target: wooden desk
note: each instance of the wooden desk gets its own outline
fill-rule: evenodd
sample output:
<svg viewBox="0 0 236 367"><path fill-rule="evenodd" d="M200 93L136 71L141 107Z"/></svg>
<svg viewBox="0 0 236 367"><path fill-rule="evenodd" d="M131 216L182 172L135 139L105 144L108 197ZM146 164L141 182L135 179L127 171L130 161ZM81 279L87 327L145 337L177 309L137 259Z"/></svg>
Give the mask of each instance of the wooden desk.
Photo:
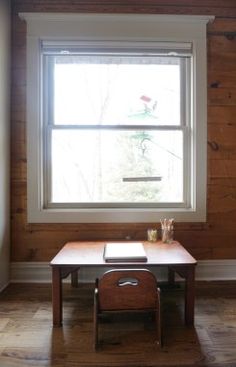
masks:
<svg viewBox="0 0 236 367"><path fill-rule="evenodd" d="M160 241L153 243L142 241L148 258L147 262L106 263L103 258L104 246L105 242L70 242L65 245L54 258L50 264L52 268L52 299L53 321L53 326L61 326L63 321L62 302L62 279L71 274L72 286L76 286L78 270L81 267L88 267L97 266L113 268L119 267L140 267L144 268L147 266L163 266L168 267L168 279L169 283L174 283L174 276L175 272L185 279L185 321L186 325L193 325L194 321L195 277L195 269L196 261L181 244L175 241L171 244L165 244Z"/></svg>

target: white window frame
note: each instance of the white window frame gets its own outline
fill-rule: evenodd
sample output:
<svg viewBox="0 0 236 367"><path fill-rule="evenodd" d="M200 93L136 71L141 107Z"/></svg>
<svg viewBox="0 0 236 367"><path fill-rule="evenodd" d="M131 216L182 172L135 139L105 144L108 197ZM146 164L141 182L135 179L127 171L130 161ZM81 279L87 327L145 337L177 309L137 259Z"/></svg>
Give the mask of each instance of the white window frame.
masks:
<svg viewBox="0 0 236 367"><path fill-rule="evenodd" d="M177 221L193 222L206 220L206 198L207 156L206 152L207 142L207 127L206 60L206 24L215 17L203 16L149 15L93 14L21 13L20 17L27 21L27 148L28 222L35 223L79 223L152 222L156 222L165 217L173 217ZM191 135L191 181L191 202L188 208L152 208L57 208L44 208L43 199L43 180L42 176L43 164L43 142L42 103L43 99L42 90L42 76L40 71L41 59L41 53L40 48L42 40L52 42L98 42L135 43L139 42L146 44L151 42L180 43L191 43L193 50L191 93L192 102L191 121L192 126Z"/></svg>
<svg viewBox="0 0 236 367"><path fill-rule="evenodd" d="M43 171L41 174L44 180L43 197L44 208L123 208L176 208L189 208L191 204L191 194L189 188L191 184L191 175L185 174L190 172L191 160L191 113L190 109L191 101L188 99L191 94L190 88L191 80L192 47L190 43L186 44L147 42L124 43L108 42L79 42L57 43L53 42L42 42L41 52L42 58L41 67L43 79L43 114L42 119L44 147L43 152ZM141 130L150 131L182 131L183 141L183 201L179 202L148 202L144 203L120 202L93 202L89 203L85 202L72 203L56 202L51 202L52 190L52 157L51 153L52 143L52 133L56 130L83 130L86 128L100 130L118 131L123 129L136 131ZM138 54L142 55L142 60L147 57L147 67L151 57L168 56L169 50L175 51L179 58L180 78L180 124L157 125L147 124L140 126L133 123L129 125L99 125L93 124L89 126L86 124L65 125L55 123L53 109L53 85L52 76L54 67L53 62L53 56L60 56L62 51L64 57L65 51L70 58L71 55L90 54L90 58L94 55L95 58L102 54L97 50L103 50L101 52L112 50L111 55L123 54L131 57Z"/></svg>

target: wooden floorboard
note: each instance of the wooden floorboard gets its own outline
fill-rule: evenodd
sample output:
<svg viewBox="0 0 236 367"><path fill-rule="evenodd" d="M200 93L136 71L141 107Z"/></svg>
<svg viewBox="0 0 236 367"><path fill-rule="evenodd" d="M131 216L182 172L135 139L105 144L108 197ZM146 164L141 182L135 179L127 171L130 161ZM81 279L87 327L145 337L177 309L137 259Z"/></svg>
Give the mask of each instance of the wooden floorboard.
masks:
<svg viewBox="0 0 236 367"><path fill-rule="evenodd" d="M81 285L77 288L71 288L68 284L64 285L64 328L52 328L51 290L49 285L21 284L11 284L0 296L0 367L26 367L30 366L77 367L87 366L106 367L150 367L159 366L186 367L195 366L236 367L236 282L203 282L197 284L197 290L195 320L195 327L185 327L183 320L183 288L169 289L162 287L163 312L163 327L164 345L162 351L157 347L155 329L152 315L120 315L103 317L99 324L99 332L100 348L98 352L93 351L93 286Z"/></svg>

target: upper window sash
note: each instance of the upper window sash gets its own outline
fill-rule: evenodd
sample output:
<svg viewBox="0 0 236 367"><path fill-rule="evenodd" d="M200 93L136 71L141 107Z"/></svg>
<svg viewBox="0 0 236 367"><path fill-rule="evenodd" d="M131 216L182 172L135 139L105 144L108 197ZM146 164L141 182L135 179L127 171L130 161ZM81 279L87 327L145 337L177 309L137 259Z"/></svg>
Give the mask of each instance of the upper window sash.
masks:
<svg viewBox="0 0 236 367"><path fill-rule="evenodd" d="M139 50L140 56L134 55L130 52L121 56L113 53L109 56L98 53L88 56L76 56L55 54L53 55L43 55L42 62L43 73L44 77L43 81L44 109L45 113L44 122L46 125L63 126L69 128L69 126L75 126L83 128L95 127L100 128L107 126L115 127L119 128L123 126L126 128L137 126L138 129L147 128L161 128L165 126L184 126L188 124L189 120L189 105L190 101L187 96L188 91L190 94L191 70L191 56L186 57L166 56L147 56L144 50ZM170 117L167 124L161 117L160 121L153 119L147 119L144 124L136 123L134 118L126 119L117 117L113 122L109 120L98 123L96 118L89 121L71 121L66 116L66 120L56 121L55 112L56 101L55 94L55 71L56 65L67 65L67 63L74 65L83 64L93 65L94 63L99 65L104 63L106 64L119 63L119 65L128 65L128 67L134 63L136 65L173 65L179 67L179 93L180 98L179 102L179 113L174 115L178 116L176 121L172 121ZM153 104L158 102L153 100ZM169 84L171 87L171 78Z"/></svg>

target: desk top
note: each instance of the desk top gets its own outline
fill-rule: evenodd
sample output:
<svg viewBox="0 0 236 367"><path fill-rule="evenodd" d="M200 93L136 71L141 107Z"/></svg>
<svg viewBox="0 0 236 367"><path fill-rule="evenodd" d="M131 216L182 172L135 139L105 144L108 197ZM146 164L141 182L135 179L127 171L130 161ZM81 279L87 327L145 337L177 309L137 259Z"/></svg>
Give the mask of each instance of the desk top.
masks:
<svg viewBox="0 0 236 367"><path fill-rule="evenodd" d="M143 243L148 260L147 262L117 262L113 263L111 262L107 263L103 257L104 247L105 243L115 241L99 241L95 242L85 241L79 241L77 242L68 242L58 253L51 262L51 266L106 266L110 267L114 265L131 266L137 266L158 265L162 266L171 265L195 265L198 263L179 242L175 241L170 244L166 244L159 241L151 243L146 241L138 241ZM128 245L129 241L123 241Z"/></svg>

